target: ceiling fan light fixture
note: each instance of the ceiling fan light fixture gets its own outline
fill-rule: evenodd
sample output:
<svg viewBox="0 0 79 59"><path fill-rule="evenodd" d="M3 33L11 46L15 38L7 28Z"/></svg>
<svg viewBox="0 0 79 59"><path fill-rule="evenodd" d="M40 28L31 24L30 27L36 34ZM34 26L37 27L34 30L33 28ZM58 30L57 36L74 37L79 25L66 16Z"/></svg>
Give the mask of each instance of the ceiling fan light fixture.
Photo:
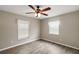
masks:
<svg viewBox="0 0 79 59"><path fill-rule="evenodd" d="M38 17L42 16L40 15L42 14L38 13Z"/></svg>
<svg viewBox="0 0 79 59"><path fill-rule="evenodd" d="M35 17L40 17L42 15L39 13L35 13Z"/></svg>

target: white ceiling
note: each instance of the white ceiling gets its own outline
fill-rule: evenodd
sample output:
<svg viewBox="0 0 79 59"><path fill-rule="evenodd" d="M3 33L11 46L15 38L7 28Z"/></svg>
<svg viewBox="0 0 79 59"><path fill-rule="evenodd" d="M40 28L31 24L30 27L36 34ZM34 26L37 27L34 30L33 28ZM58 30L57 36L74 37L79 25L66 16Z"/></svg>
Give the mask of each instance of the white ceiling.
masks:
<svg viewBox="0 0 79 59"><path fill-rule="evenodd" d="M79 10L79 5L40 5L40 9L46 8L47 7L51 7L51 10L49 11L44 12L48 14L48 16L45 16L41 15L40 19L48 18L51 17L63 14L75 11ZM13 13L26 16L29 17L31 17L36 18L34 14L24 14L27 12L33 11L31 8L25 5L0 5L0 10L1 10Z"/></svg>

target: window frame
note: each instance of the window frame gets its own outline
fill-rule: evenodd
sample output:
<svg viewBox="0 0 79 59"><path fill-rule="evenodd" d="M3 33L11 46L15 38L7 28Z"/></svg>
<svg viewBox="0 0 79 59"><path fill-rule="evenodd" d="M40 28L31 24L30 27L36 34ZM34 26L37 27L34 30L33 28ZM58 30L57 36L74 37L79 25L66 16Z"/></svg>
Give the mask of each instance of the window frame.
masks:
<svg viewBox="0 0 79 59"><path fill-rule="evenodd" d="M17 32L18 30L17 36L18 40L21 40L29 38L30 34L30 21L21 19L17 19ZM18 23L19 20L28 22L28 35L27 33L28 36L24 38L19 38L20 33L19 35Z"/></svg>
<svg viewBox="0 0 79 59"><path fill-rule="evenodd" d="M60 20L50 20L52 21L48 21L48 34L57 35L61 34L60 33ZM50 27L49 23L51 22L55 22L58 21L59 23L58 28L59 26L58 31L58 33L52 32L51 34L50 31Z"/></svg>

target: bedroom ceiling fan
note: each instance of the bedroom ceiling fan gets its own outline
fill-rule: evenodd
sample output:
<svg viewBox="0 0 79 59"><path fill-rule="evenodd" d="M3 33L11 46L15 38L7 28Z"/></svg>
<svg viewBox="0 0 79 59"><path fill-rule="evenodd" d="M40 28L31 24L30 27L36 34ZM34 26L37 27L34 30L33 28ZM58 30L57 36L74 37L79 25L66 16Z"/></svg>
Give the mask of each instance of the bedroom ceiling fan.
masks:
<svg viewBox="0 0 79 59"><path fill-rule="evenodd" d="M36 18L37 17L41 17L39 16L42 15L48 16L49 15L43 12L47 11L52 9L49 7L45 8L41 10L39 5L36 6L36 8L31 5L28 5L30 8L34 10L34 12L28 12L25 14L30 14L35 13Z"/></svg>

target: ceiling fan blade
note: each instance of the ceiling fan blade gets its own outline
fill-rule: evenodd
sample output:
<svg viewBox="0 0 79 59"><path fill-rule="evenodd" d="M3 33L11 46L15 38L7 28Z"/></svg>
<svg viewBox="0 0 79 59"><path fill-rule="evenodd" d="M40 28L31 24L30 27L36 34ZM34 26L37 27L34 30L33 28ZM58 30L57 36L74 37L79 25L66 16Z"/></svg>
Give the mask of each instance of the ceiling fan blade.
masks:
<svg viewBox="0 0 79 59"><path fill-rule="evenodd" d="M36 9L31 5L27 5L34 10Z"/></svg>
<svg viewBox="0 0 79 59"><path fill-rule="evenodd" d="M36 12L26 12L28 13L24 13L27 14L31 14Z"/></svg>
<svg viewBox="0 0 79 59"><path fill-rule="evenodd" d="M47 11L52 9L49 7L46 8L40 11L42 12Z"/></svg>
<svg viewBox="0 0 79 59"><path fill-rule="evenodd" d="M42 13L40 14L47 16L48 16L48 14Z"/></svg>

